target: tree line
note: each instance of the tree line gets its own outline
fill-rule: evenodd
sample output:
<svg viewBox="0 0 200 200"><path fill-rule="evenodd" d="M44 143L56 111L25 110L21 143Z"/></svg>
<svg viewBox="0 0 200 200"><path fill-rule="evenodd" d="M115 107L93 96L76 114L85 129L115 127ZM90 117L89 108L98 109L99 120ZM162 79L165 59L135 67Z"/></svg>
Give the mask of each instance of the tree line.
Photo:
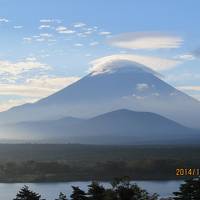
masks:
<svg viewBox="0 0 200 200"><path fill-rule="evenodd" d="M121 177L125 175L135 180L140 180L144 179L149 180L162 180L160 179L170 180L180 178L187 178L182 176L178 178L175 173L175 169L181 166L192 168L196 166L199 166L200 162L199 160L190 160L184 162L180 160L168 159L158 159L148 158L150 159L140 160L114 161L110 160L106 161L92 162L81 162L81 166L78 162L70 163L70 161L35 161L11 162L0 162L0 182L42 182L46 181L51 182L63 181L92 180L104 181L111 180L115 177Z"/></svg>
<svg viewBox="0 0 200 200"><path fill-rule="evenodd" d="M88 187L88 191L83 191L78 187L72 186L72 193L67 195L61 191L59 195L55 200L158 200L159 195L155 194L150 194L145 190L140 188L137 184L131 183L128 177L118 178L114 179L111 183L111 188L106 188L97 182L92 182ZM162 200L200 200L200 177L186 180L183 184L180 185L179 191L173 193L175 196L167 198L162 198ZM25 185L16 195L16 197L12 200L44 200L41 195L29 189L29 187ZM66 197L69 196L69 198Z"/></svg>

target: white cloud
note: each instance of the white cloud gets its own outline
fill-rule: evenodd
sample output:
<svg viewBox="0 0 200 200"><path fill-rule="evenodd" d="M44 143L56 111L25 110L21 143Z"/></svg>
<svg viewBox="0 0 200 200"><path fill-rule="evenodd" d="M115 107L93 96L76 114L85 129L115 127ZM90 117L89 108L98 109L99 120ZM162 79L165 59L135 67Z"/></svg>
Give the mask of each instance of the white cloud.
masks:
<svg viewBox="0 0 200 200"><path fill-rule="evenodd" d="M5 23L9 22L9 20L3 17L0 17L0 23Z"/></svg>
<svg viewBox="0 0 200 200"><path fill-rule="evenodd" d="M107 31L102 31L98 33L100 34L98 35L110 35L112 33Z"/></svg>
<svg viewBox="0 0 200 200"><path fill-rule="evenodd" d="M95 41L93 42L92 42L88 45L92 46L95 46L99 44L99 42Z"/></svg>
<svg viewBox="0 0 200 200"><path fill-rule="evenodd" d="M39 62L35 60L34 61L32 60L25 59L25 60L17 62L12 62L4 60L0 60L0 75L4 75L9 74L13 76L13 75L15 76L31 70L36 69L41 69L46 70L50 69L50 66L47 65Z"/></svg>
<svg viewBox="0 0 200 200"><path fill-rule="evenodd" d="M60 26L56 28L56 31L60 32L58 31L63 31L67 30L67 27L61 26Z"/></svg>
<svg viewBox="0 0 200 200"><path fill-rule="evenodd" d="M86 31L82 34L89 35L93 33L93 31Z"/></svg>
<svg viewBox="0 0 200 200"><path fill-rule="evenodd" d="M81 43L75 43L74 46L78 47L82 47L84 45Z"/></svg>
<svg viewBox="0 0 200 200"><path fill-rule="evenodd" d="M72 34L76 32L73 30L68 29L68 30L58 32L60 33L67 34Z"/></svg>
<svg viewBox="0 0 200 200"><path fill-rule="evenodd" d="M30 37L25 37L22 39L26 42L31 42L32 40L32 38Z"/></svg>
<svg viewBox="0 0 200 200"><path fill-rule="evenodd" d="M28 79L23 83L21 84L0 84L0 95L15 95L25 97L34 97L41 98L51 94L69 85L78 80L79 80L79 77L54 77L42 76L40 77L39 77Z"/></svg>
<svg viewBox="0 0 200 200"><path fill-rule="evenodd" d="M146 49L150 50L155 49L177 48L181 46L183 42L183 39L180 37L166 34L154 32L142 32L140 33L127 33L116 36L111 39L110 39L109 43L114 46L122 48L133 49Z"/></svg>
<svg viewBox="0 0 200 200"><path fill-rule="evenodd" d="M36 41L39 42L44 42L45 40L45 38L37 38Z"/></svg>
<svg viewBox="0 0 200 200"><path fill-rule="evenodd" d="M62 21L58 19L42 19L41 18L40 23L53 23L53 22L57 23L61 23Z"/></svg>
<svg viewBox="0 0 200 200"><path fill-rule="evenodd" d="M176 82L178 81L179 83L183 83L184 85L185 81L192 81L197 80L195 81L200 81L200 74L198 73L184 72L186 73L172 74L167 75L163 78L167 81L172 82Z"/></svg>
<svg viewBox="0 0 200 200"><path fill-rule="evenodd" d="M84 23L81 22L74 24L75 29L76 28L80 28L86 26L86 24Z"/></svg>
<svg viewBox="0 0 200 200"><path fill-rule="evenodd" d="M77 33L77 36L84 38L88 36L89 35L87 35L83 33Z"/></svg>
<svg viewBox="0 0 200 200"><path fill-rule="evenodd" d="M4 111L16 106L22 105L26 103L32 103L38 100L36 97L36 99L34 98L22 98L18 99L10 99L6 101L0 102L0 112Z"/></svg>
<svg viewBox="0 0 200 200"><path fill-rule="evenodd" d="M56 40L54 39L54 35L50 33L42 33L38 35L34 35L30 37L27 37L23 38L24 41L29 43L32 42L36 41L37 42L55 42Z"/></svg>
<svg viewBox="0 0 200 200"><path fill-rule="evenodd" d="M46 96L51 93L55 91L50 88L44 88L43 86L37 87L31 85L27 85L23 84L24 85L10 84L0 84L0 95L10 95L15 96L32 97L38 97Z"/></svg>
<svg viewBox="0 0 200 200"><path fill-rule="evenodd" d="M30 85L37 87L41 87L42 84L42 87L47 88L54 89L52 90L57 90L67 86L76 81L80 79L80 77L74 77L76 76L68 77L55 77L41 76L43 77L32 78L27 80L26 82L29 86Z"/></svg>
<svg viewBox="0 0 200 200"><path fill-rule="evenodd" d="M0 84L0 95L18 96L22 99L17 100L13 100L11 99L4 102L0 104L0 111L8 109L14 106L19 105L26 103L35 101L39 99L47 96L69 85L78 80L79 80L79 77L56 77L40 76L42 77L37 77L29 79L27 79L24 83L18 84Z"/></svg>
<svg viewBox="0 0 200 200"><path fill-rule="evenodd" d="M51 26L47 24L43 24L45 25L40 25L39 28L40 29L50 28Z"/></svg>
<svg viewBox="0 0 200 200"><path fill-rule="evenodd" d="M50 23L54 21L51 19L41 19L40 22L43 23Z"/></svg>
<svg viewBox="0 0 200 200"><path fill-rule="evenodd" d="M54 43L58 40L54 39L48 39L49 45L50 43Z"/></svg>
<svg viewBox="0 0 200 200"><path fill-rule="evenodd" d="M16 25L12 27L15 29L22 29L24 27L20 25Z"/></svg>
<svg viewBox="0 0 200 200"><path fill-rule="evenodd" d="M35 57L28 57L24 60L29 61L37 61L37 58Z"/></svg>
<svg viewBox="0 0 200 200"><path fill-rule="evenodd" d="M132 97L138 100L144 100L146 98L144 96L140 96L140 95L133 94Z"/></svg>
<svg viewBox="0 0 200 200"><path fill-rule="evenodd" d="M194 86L190 85L185 85L181 86L177 86L176 88L186 93L196 99L200 101L200 85L194 85L196 86L192 85Z"/></svg>
<svg viewBox="0 0 200 200"><path fill-rule="evenodd" d="M48 33L41 33L40 36L43 37L48 38L53 37L53 35Z"/></svg>
<svg viewBox="0 0 200 200"><path fill-rule="evenodd" d="M136 89L141 92L146 90L149 89L149 85L145 83L139 83L136 85Z"/></svg>
<svg viewBox="0 0 200 200"><path fill-rule="evenodd" d="M112 55L100 58L95 60L91 62L92 66L89 70L91 72L95 74L106 72L115 68L123 67L124 65L123 63L129 61L127 62L139 63L143 65L147 66L147 67L157 71L167 70L174 67L182 62L179 61L174 59L172 59L162 58L149 56L145 56L133 54L115 54L117 55Z"/></svg>
<svg viewBox="0 0 200 200"><path fill-rule="evenodd" d="M0 75L1 79L0 84L0 96L6 96L6 100L0 100L0 111L6 110L14 106L20 105L28 102L32 102L49 95L65 87L78 80L80 77L51 77L47 75L42 75L45 71L52 68L46 64L41 63L33 56L31 56L21 61L15 62L0 60ZM30 73L24 73L28 71ZM37 76L34 75L37 73Z"/></svg>
<svg viewBox="0 0 200 200"><path fill-rule="evenodd" d="M177 87L178 89L188 91L200 91L200 86L181 86Z"/></svg>
<svg viewBox="0 0 200 200"><path fill-rule="evenodd" d="M75 33L75 31L67 28L68 27L62 26L58 26L56 29L57 32L63 34L70 34Z"/></svg>
<svg viewBox="0 0 200 200"><path fill-rule="evenodd" d="M189 95L196 99L200 101L200 94L191 94Z"/></svg>
<svg viewBox="0 0 200 200"><path fill-rule="evenodd" d="M191 54L184 54L182 55L176 56L177 59L179 59L187 61L194 60L195 58L195 56Z"/></svg>

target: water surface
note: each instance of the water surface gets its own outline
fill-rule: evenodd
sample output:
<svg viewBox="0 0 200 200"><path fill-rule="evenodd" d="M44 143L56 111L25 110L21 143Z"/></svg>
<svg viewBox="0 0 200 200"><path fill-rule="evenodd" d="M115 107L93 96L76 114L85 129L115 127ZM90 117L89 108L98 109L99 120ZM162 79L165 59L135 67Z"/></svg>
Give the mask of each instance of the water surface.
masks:
<svg viewBox="0 0 200 200"><path fill-rule="evenodd" d="M72 190L71 188L72 184L74 186L78 186L83 190L87 190L87 185L91 184L90 183L90 182L63 182L61 183L0 183L0 199L3 200L12 200L20 189L22 187L25 185L31 186L29 187L36 192L41 194L43 199L44 198L48 200L53 200L58 197L59 192L63 192L64 193L68 196L70 195ZM150 193L157 193L162 197L167 197L172 195L172 192L177 191L182 181L133 181L136 183L141 187L146 190ZM102 183L105 187L109 187L111 185L110 184L106 182L102 182Z"/></svg>

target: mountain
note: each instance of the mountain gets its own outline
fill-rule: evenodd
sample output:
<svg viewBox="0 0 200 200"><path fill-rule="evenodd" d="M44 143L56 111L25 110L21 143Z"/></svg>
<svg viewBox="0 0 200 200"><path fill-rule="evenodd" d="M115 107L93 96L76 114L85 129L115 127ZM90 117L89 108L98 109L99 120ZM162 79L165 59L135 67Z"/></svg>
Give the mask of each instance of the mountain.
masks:
<svg viewBox="0 0 200 200"><path fill-rule="evenodd" d="M90 118L96 115L120 109L129 109L137 111L151 112L156 113L189 127L196 128L200 128L200 102L178 90L168 84L161 79L158 74L144 66L137 63L126 61L115 61L117 62L108 63L104 66L105 70L97 72L93 72L67 87L55 93L32 104L27 104L15 107L7 111L0 113L0 124L11 123L16 123L26 121L55 120L67 116L73 116L79 118Z"/></svg>
<svg viewBox="0 0 200 200"><path fill-rule="evenodd" d="M125 109L121 109L107 113L85 120L78 119L69 117L57 120L44 121L34 122L24 122L9 126L9 130L12 134L12 130L18 130L18 134L23 138L28 135L31 136L31 139L50 139L61 140L67 142L85 143L100 144L150 144L154 143L159 144L167 143L174 144L192 143L196 143L200 142L200 132L186 127L166 118L156 114L147 112L137 112Z"/></svg>

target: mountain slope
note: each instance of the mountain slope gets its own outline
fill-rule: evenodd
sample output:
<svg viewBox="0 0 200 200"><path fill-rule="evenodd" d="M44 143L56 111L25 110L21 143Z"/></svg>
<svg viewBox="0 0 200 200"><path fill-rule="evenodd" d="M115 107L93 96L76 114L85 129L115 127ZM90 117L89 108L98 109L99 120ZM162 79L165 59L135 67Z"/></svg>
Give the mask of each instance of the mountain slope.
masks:
<svg viewBox="0 0 200 200"><path fill-rule="evenodd" d="M27 104L13 108L5 112L0 113L0 123L14 123L24 121L34 121L56 119L66 116L74 116L80 118L87 118L107 112L123 108L127 109L157 113L187 126L196 128L200 128L200 102L177 90L163 81L153 72L147 68L139 64L131 62L126 62L118 63L117 61L107 66L108 67L119 66L116 68L112 68L115 70L98 73L91 73L73 84L33 104Z"/></svg>
<svg viewBox="0 0 200 200"><path fill-rule="evenodd" d="M99 144L133 144L137 143L148 144L154 143L158 144L167 143L174 144L191 143L196 143L200 142L200 132L186 127L179 124L173 121L156 114L152 113L144 112L136 112L129 110L123 109L107 113L85 120L78 119L72 118L65 118L58 120L45 121L35 122L24 122L9 126L8 132L17 131L24 138L30 135L32 136L32 139L50 139L52 138L57 139L61 139L66 142L73 142Z"/></svg>

